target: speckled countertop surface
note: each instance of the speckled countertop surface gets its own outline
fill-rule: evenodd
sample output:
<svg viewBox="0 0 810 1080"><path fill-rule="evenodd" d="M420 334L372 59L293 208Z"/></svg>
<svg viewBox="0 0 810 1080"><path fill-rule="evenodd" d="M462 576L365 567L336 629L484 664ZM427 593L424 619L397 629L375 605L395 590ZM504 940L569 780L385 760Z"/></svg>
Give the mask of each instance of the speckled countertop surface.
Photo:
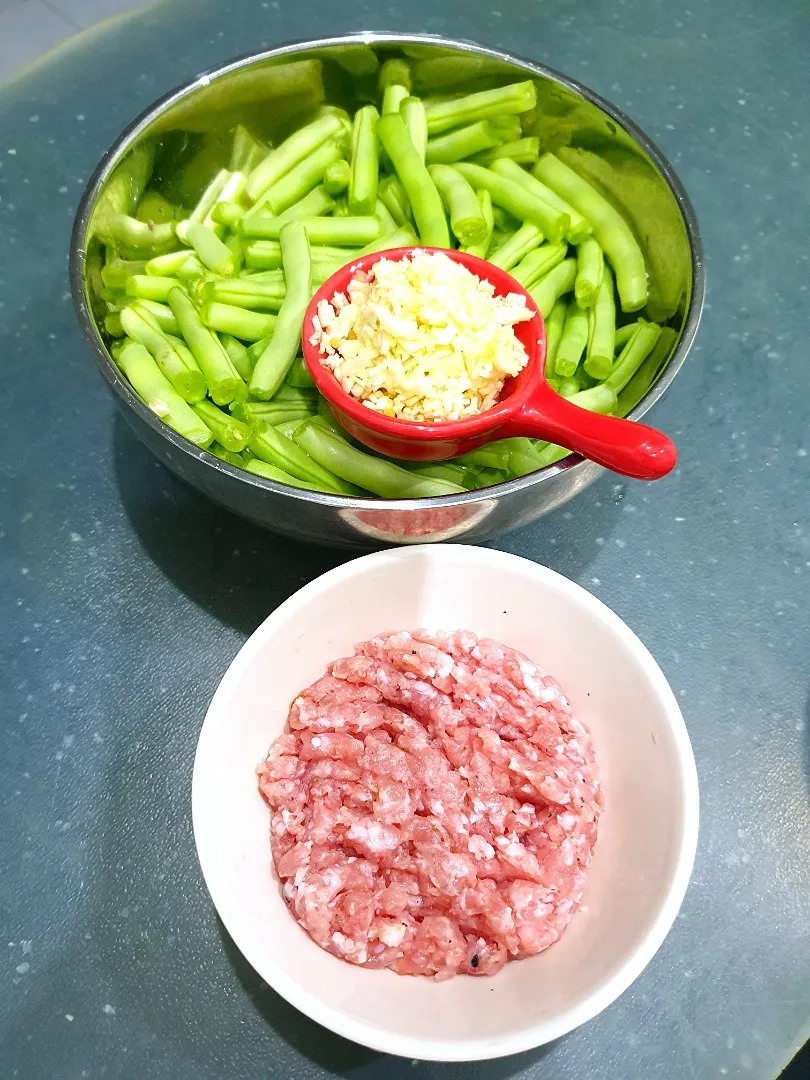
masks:
<svg viewBox="0 0 810 1080"><path fill-rule="evenodd" d="M807 135L806 8L800 1L692 0L677 9L665 2L537 2L390 5L176 0L89 35L0 93L0 324L2 328L0 630L0 906L4 959L0 980L0 1076L33 1080L96 1078L199 1080L317 1077L623 1080L775 1076L810 1031L810 759L807 728L810 673L810 447L806 217ZM541 1051L482 1065L444 1066L389 1060L335 1038L300 1016L261 984L223 933L202 884L191 837L189 787L194 747L206 704L220 676L248 633L289 593L343 557L267 536L201 499L156 465L119 419L76 329L66 283L68 234L79 195L98 157L129 119L172 85L233 55L284 40L364 28L428 31L475 39L548 62L617 102L658 142L680 173L699 214L706 246L710 292L698 344L654 416L679 442L682 461L675 475L650 488L605 477L564 509L496 545L543 562L585 585L627 619L660 662L679 697L694 745L702 789L702 830L695 872L681 914L661 951L637 983L598 1019Z"/></svg>

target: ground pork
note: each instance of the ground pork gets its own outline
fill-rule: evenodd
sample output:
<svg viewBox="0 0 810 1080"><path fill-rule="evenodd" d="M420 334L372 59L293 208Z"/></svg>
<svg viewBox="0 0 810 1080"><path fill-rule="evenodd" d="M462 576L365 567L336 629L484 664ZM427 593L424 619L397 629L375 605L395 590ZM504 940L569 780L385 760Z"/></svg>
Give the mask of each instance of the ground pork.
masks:
<svg viewBox="0 0 810 1080"><path fill-rule="evenodd" d="M444 979L460 973L491 976L510 960L537 954L558 940L579 904L594 842L602 801L589 732L574 716L557 682L526 657L511 648L465 631L437 632L387 632L357 646L353 656L338 660L291 704L287 727L258 769L259 788L271 810L271 850L285 900L302 927L324 949L355 964Z"/></svg>

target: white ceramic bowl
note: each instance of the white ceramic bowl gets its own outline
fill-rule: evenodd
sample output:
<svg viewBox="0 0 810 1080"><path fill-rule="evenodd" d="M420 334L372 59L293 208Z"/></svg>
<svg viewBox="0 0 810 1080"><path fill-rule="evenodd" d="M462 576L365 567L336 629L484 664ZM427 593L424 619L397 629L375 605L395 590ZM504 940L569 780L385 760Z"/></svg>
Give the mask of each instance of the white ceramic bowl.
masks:
<svg viewBox="0 0 810 1080"><path fill-rule="evenodd" d="M377 1050L419 1059L457 1061L492 1058L530 1049L558 1037L598 1014L631 984L659 948L679 909L692 868L698 829L698 785L692 749L678 705L660 669L642 643L613 612L583 589L550 570L515 556L482 548L446 545L394 549L357 559L319 577L282 604L248 640L225 675L211 703L200 736L193 776L193 826L202 870L216 908L237 946L266 982L298 1009L333 1031ZM556 677L593 736L606 804L581 909L560 941L541 955L509 964L493 978L458 977L442 983L355 967L321 950L301 930L285 906L273 874L269 844L269 814L257 790L255 770L271 742L283 730L289 705L297 692L322 674L328 661L351 653L353 644L384 630L421 627L470 630L520 649Z"/></svg>

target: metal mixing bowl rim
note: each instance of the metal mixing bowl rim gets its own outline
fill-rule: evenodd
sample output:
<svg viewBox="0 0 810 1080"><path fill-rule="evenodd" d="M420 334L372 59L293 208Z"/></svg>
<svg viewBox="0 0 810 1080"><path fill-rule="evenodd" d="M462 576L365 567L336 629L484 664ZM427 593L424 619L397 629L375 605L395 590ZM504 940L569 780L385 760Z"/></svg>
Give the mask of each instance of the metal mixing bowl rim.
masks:
<svg viewBox="0 0 810 1080"><path fill-rule="evenodd" d="M93 207L108 177L124 155L151 123L171 106L215 79L262 61L316 49L361 43L371 45L424 44L455 49L518 65L531 74L548 78L568 88L608 115L640 145L665 180L678 205L686 230L692 266L692 288L683 328L674 353L658 379L628 416L635 421L644 415L663 394L679 370L693 342L701 317L705 295L705 272L703 250L696 214L674 169L653 141L618 108L584 85L547 66L504 51L440 35L369 31L324 38L292 41L258 52L243 55L198 75L160 97L126 127L101 158L84 191L73 225L70 247L69 276L73 302L82 334L93 350L98 367L111 388L142 420L177 450L238 481L305 502L343 509L418 510L480 503L537 485L562 473L584 468L589 463L574 455L558 463L514 480L457 495L405 500L393 500L340 496L288 487L230 465L178 435L145 406L122 378L98 331L86 300L84 266L86 253L84 243Z"/></svg>

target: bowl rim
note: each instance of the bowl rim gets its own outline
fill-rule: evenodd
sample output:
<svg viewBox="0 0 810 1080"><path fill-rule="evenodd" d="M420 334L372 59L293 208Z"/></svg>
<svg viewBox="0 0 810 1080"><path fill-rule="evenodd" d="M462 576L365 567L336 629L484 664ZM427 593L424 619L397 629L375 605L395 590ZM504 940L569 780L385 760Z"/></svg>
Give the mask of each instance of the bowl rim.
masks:
<svg viewBox="0 0 810 1080"><path fill-rule="evenodd" d="M245 958L253 967L251 940L218 884L221 876L215 854L209 850L201 806L203 801L202 772L209 752L206 745L215 738L218 714L227 707L233 692L269 636L281 630L289 614L338 583L366 573L383 573L394 563L411 559L467 561L472 568L498 565L560 589L622 641L645 672L662 707L662 720L668 727L675 749L675 765L682 797L679 849L663 899L646 933L616 971L593 990L585 1000L550 1021L528 1027L483 1052L466 1041L417 1039L392 1033L380 1033L379 1029L350 1017L305 990L281 968L254 968L264 980L294 1007L329 1030L373 1050L421 1060L455 1062L492 1059L530 1050L555 1040L596 1016L614 1001L635 981L656 954L676 919L689 883L697 849L699 818L699 790L697 769L688 731L675 695L656 661L641 640L612 609L580 585L549 568L511 553L470 545L441 544L389 548L347 561L309 582L277 607L248 638L227 668L207 708L196 750L191 783L192 821L195 845L205 883L222 923Z"/></svg>
<svg viewBox="0 0 810 1080"><path fill-rule="evenodd" d="M668 365L627 418L637 421L659 400L681 367L693 343L703 311L706 285L703 246L696 213L676 172L655 142L619 109L590 88L552 68L508 51L484 46L476 42L431 34L416 34L382 31L362 31L322 38L298 39L256 52L244 54L201 73L162 95L128 124L103 155L85 187L72 227L69 257L69 278L73 304L83 337L91 347L98 368L115 395L151 429L182 454L218 472L260 490L335 509L421 510L470 504L502 498L573 470L584 471L591 463L574 453L557 463L516 479L461 494L404 500L335 495L286 486L234 466L176 434L146 407L122 378L101 337L86 300L84 267L86 252L84 242L94 205L110 173L152 122L173 105L218 78L260 62L312 50L360 43L371 45L431 45L446 47L516 65L531 74L553 80L602 110L634 139L659 171L678 205L687 235L692 273L692 286L681 334Z"/></svg>

